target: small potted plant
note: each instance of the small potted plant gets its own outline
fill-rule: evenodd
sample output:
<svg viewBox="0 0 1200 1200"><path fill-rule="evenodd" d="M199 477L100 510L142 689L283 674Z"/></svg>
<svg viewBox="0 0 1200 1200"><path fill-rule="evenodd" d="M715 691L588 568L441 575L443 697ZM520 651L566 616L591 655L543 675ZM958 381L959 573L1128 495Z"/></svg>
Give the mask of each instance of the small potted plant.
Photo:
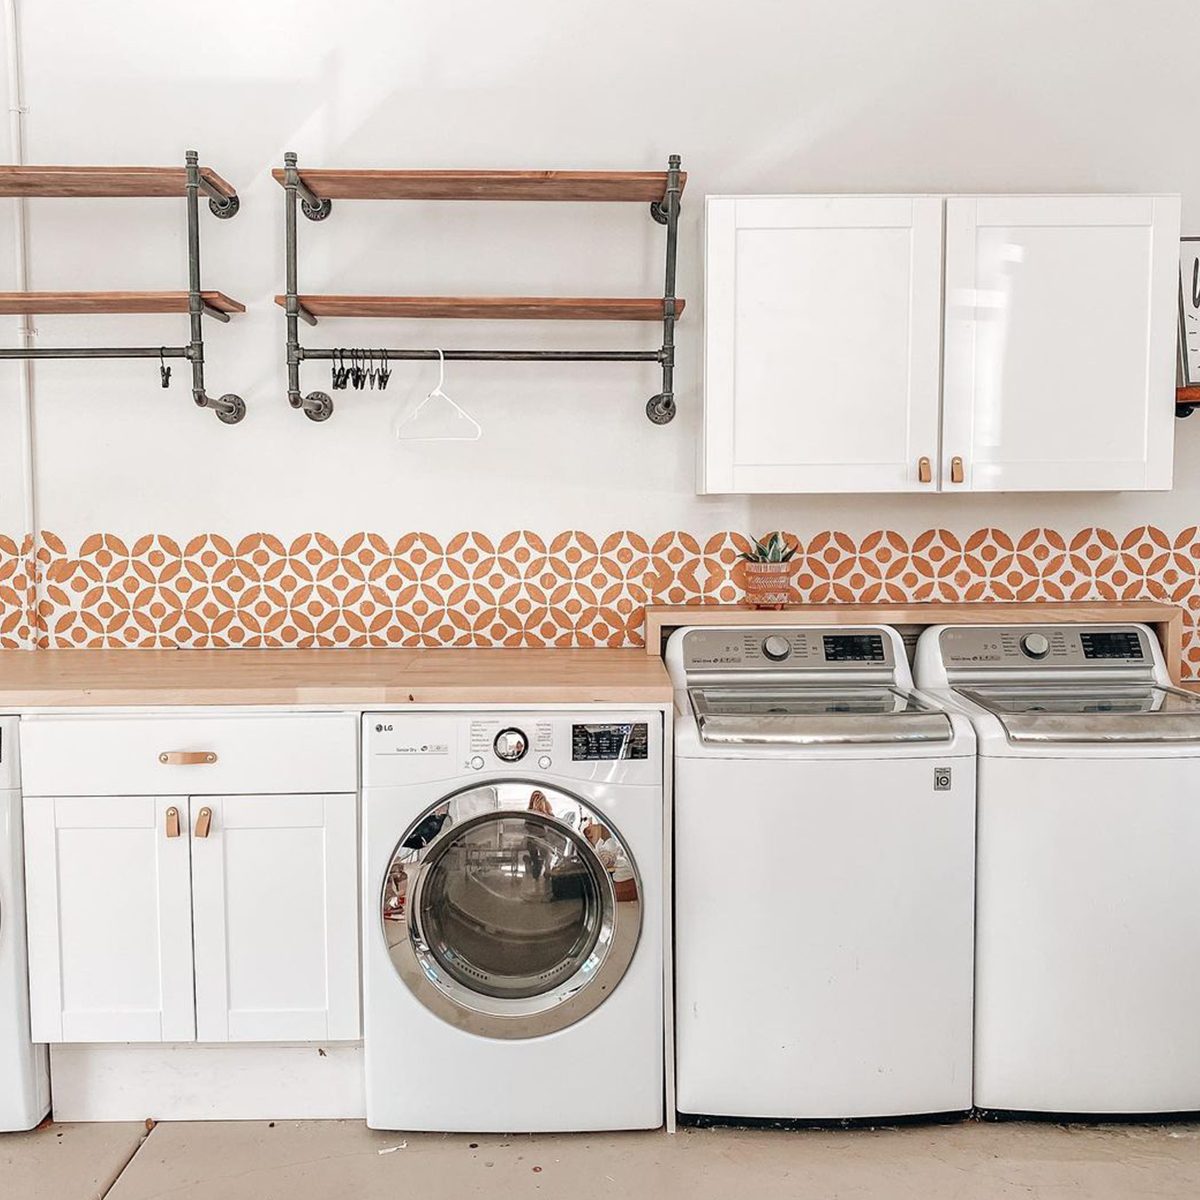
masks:
<svg viewBox="0 0 1200 1200"><path fill-rule="evenodd" d="M795 560L799 543L789 544L781 532L777 531L762 540L755 540L751 549L741 554L743 562L743 583L748 603L755 608L781 608L790 602L790 579L799 564Z"/></svg>

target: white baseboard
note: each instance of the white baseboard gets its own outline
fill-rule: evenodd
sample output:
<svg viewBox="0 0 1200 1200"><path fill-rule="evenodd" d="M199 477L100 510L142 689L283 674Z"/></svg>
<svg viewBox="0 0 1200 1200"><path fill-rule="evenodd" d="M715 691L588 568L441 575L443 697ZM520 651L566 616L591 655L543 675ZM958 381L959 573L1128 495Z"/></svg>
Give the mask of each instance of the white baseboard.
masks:
<svg viewBox="0 0 1200 1200"><path fill-rule="evenodd" d="M114 1044L54 1045L50 1052L54 1119L67 1122L145 1120L277 1120L359 1118L365 1115L362 1043L332 1043L323 1045L264 1045Z"/></svg>

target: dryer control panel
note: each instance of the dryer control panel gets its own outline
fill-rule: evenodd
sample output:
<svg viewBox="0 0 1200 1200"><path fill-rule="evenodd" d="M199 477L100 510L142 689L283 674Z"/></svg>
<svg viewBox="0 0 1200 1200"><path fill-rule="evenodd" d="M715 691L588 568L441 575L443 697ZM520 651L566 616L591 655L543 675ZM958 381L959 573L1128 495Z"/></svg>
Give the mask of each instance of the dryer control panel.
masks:
<svg viewBox="0 0 1200 1200"><path fill-rule="evenodd" d="M364 713L363 718L363 786L415 784L427 781L495 775L505 778L556 780L605 780L615 783L657 785L662 779L662 713L650 710L546 710L527 710Z"/></svg>

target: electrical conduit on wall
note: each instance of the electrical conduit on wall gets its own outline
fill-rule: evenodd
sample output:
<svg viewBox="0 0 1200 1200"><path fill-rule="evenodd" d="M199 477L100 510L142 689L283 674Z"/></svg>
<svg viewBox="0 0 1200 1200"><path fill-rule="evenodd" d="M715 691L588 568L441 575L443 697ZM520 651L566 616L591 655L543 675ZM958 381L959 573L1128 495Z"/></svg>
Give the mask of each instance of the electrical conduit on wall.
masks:
<svg viewBox="0 0 1200 1200"><path fill-rule="evenodd" d="M39 597L38 576L38 521L34 470L33 361L24 359L18 367L18 402L21 451L23 531L9 578L21 609L14 625L16 643L23 648L35 647ZM3 0L4 30L7 59L8 98L11 162L17 165L25 164L25 103L18 0ZM16 291L30 291L30 280L27 200L16 197L14 250ZM22 317L20 336L22 348L32 348L36 333L30 316ZM5 565L0 554L0 579Z"/></svg>

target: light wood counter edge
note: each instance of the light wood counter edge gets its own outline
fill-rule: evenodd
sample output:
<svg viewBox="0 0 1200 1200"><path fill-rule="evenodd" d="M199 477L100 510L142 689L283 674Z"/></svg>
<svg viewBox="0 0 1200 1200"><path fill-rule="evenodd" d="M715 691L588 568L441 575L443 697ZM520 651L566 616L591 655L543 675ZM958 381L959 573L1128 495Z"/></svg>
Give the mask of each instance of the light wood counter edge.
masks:
<svg viewBox="0 0 1200 1200"><path fill-rule="evenodd" d="M721 605L647 606L645 613L645 650L648 655L661 657L663 635L676 627L729 625L760 626L775 623L846 625L878 623L899 625L978 624L1013 622L1049 623L1070 622L1135 622L1150 625L1158 636L1171 677L1177 683L1182 682L1184 613L1181 607L1158 600L1115 601L945 602L795 605L778 610L757 610L744 605L732 606Z"/></svg>
<svg viewBox="0 0 1200 1200"><path fill-rule="evenodd" d="M431 648L427 650L326 650L84 650L0 651L0 712L63 708L220 706L365 708L404 705L503 705L670 704L673 693L663 664L650 662L638 649L543 649Z"/></svg>

